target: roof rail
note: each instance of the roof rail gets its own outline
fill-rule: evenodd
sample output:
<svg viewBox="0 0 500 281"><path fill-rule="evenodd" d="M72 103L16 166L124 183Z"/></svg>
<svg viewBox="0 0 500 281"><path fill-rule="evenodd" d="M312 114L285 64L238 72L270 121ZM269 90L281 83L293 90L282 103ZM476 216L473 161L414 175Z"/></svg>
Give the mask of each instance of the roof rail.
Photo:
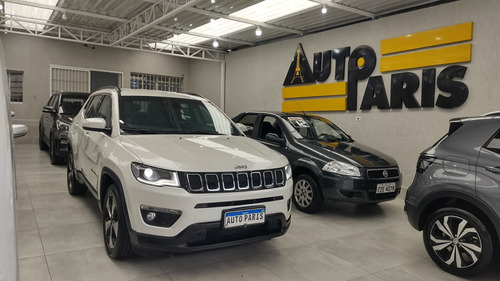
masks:
<svg viewBox="0 0 500 281"><path fill-rule="evenodd" d="M115 86L104 86L99 88L95 91L97 91L105 89L110 89L115 90L119 92L121 91L119 87Z"/></svg>
<svg viewBox="0 0 500 281"><path fill-rule="evenodd" d="M205 97L199 94L195 93L184 92L180 92L181 94L185 94L199 97L204 98L205 98Z"/></svg>

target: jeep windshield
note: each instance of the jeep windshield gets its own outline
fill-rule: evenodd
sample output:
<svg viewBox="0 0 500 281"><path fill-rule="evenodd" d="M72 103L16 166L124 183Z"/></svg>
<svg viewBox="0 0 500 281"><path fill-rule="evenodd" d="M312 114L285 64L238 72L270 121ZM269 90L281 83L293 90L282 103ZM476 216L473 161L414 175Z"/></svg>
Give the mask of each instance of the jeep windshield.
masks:
<svg viewBox="0 0 500 281"><path fill-rule="evenodd" d="M219 135L239 135L239 132L232 123L219 109L209 102L200 100L151 96L122 96L120 99L120 128L122 133L129 134L196 134Z"/></svg>
<svg viewBox="0 0 500 281"><path fill-rule="evenodd" d="M283 118L292 126L288 128L294 137L298 139L303 139L301 138L317 140L336 141L352 141L351 137L344 132L329 120L321 117L315 116L310 116L305 115L301 116L287 116Z"/></svg>

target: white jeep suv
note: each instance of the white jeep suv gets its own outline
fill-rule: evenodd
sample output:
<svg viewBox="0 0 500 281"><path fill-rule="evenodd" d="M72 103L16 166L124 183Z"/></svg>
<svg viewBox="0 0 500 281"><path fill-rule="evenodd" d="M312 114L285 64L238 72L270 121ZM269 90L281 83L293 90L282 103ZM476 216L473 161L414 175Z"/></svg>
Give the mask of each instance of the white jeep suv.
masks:
<svg viewBox="0 0 500 281"><path fill-rule="evenodd" d="M285 234L290 224L292 187L291 170L285 157L245 136L232 121L208 100L197 95L145 90L119 89L110 87L101 89L92 94L74 120L69 130L69 148L67 174L68 192L73 195L81 194L89 190L97 199L103 214L104 243L109 256L113 258L122 258L137 252L188 252L229 246L247 242L273 238Z"/></svg>

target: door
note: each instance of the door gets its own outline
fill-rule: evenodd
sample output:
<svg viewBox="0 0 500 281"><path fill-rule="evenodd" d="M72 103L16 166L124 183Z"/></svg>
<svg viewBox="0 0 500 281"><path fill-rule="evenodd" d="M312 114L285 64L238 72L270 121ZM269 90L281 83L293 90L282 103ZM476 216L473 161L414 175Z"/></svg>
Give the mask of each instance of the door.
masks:
<svg viewBox="0 0 500 281"><path fill-rule="evenodd" d="M97 71L91 71L91 93L92 93L100 88L108 86L113 86L120 87L120 74L116 73L105 72Z"/></svg>
<svg viewBox="0 0 500 281"><path fill-rule="evenodd" d="M478 197L483 201L487 202L490 207L494 209L497 214L500 214L500 131L497 131L494 136L489 142L488 144L481 148L476 165L476 192Z"/></svg>

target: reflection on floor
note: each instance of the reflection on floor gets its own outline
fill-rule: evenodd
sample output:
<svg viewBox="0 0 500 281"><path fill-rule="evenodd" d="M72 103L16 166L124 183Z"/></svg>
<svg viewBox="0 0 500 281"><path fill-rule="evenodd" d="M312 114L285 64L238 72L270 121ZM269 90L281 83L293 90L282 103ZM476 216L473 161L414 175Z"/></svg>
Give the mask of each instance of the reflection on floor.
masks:
<svg viewBox="0 0 500 281"><path fill-rule="evenodd" d="M66 180L66 166L50 166L48 152L39 150L35 141L23 142L16 141L14 150L17 170L17 219L20 281L47 280L57 281L96 280L134 280L138 281L183 280L332 280L368 280L375 281L394 280L423 281L464 280L448 274L436 267L426 254L420 233L411 228L404 215L402 194L397 200L376 205L361 206L339 203L328 203L322 212L310 216L293 209L292 224L287 234L272 240L219 250L183 255L166 255L151 257L138 256L121 261L109 259L104 250L101 226L101 214L95 200L88 194L82 197L72 197L67 193ZM500 270L497 268L473 280L499 280Z"/></svg>

